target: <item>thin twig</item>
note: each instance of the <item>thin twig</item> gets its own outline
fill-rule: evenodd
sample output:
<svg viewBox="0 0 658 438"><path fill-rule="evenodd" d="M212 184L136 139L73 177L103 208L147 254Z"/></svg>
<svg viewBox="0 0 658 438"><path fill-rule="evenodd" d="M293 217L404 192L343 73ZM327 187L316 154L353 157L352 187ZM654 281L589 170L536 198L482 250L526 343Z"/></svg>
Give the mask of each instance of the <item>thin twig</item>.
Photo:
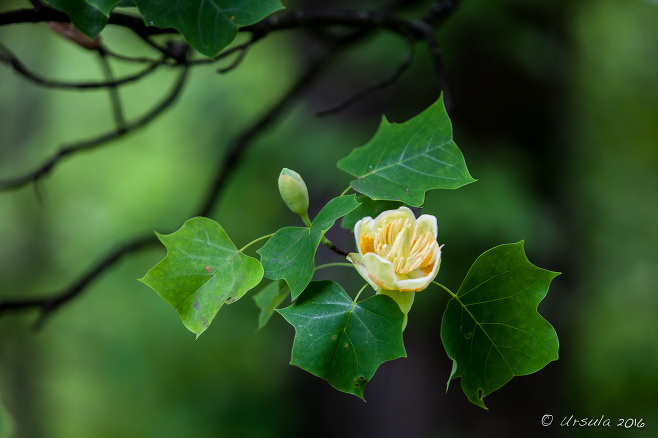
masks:
<svg viewBox="0 0 658 438"><path fill-rule="evenodd" d="M137 81L145 77L154 71L160 66L164 64L164 60L156 61L143 70L133 75L116 80L97 82L65 82L52 80L44 78L30 71L6 46L0 43L0 61L9 65L24 78L36 84L51 88L67 89L74 90L81 90L111 88Z"/></svg>
<svg viewBox="0 0 658 438"><path fill-rule="evenodd" d="M116 130L121 131L125 130L125 126L126 124L123 112L123 108L117 86L116 85L108 87L108 91ZM97 51L99 56L99 62L104 76L107 81L111 82L115 80L111 66L104 51L100 47Z"/></svg>
<svg viewBox="0 0 658 438"><path fill-rule="evenodd" d="M217 70L217 73L223 74L227 73L235 68L240 65L246 56L249 49L256 39L253 34L249 41L240 45L235 48L238 53L238 55L230 65L223 67Z"/></svg>
<svg viewBox="0 0 658 438"><path fill-rule="evenodd" d="M220 189L224 186L226 182L237 168L249 144L260 134L275 121L283 115L290 105L301 93L321 72L325 64L337 53L338 49L344 49L358 41L365 36L366 32L357 32L351 35L339 39L332 48L316 60L309 64L305 72L280 100L273 105L263 116L236 138L229 148L229 152L219 165L215 173L216 177L196 215L203 216L209 216L219 196Z"/></svg>
<svg viewBox="0 0 658 438"><path fill-rule="evenodd" d="M355 92L338 104L330 108L315 113L318 116L324 116L340 112L362 99L376 92L387 88L396 83L399 79L410 67L412 65L414 52L413 42L411 39L407 39L407 49L403 59L393 74L389 77L372 84L365 88Z"/></svg>
<svg viewBox="0 0 658 438"><path fill-rule="evenodd" d="M50 157L35 169L17 177L3 180L0 180L0 191L4 191L19 188L31 182L37 181L50 173L56 165L60 163L63 158L80 152L85 151L101 146L126 135L145 126L171 106L179 95L187 78L188 66L184 65L181 69L180 75L174 86L165 99L152 108L149 112L139 119L131 123L126 124L124 129L120 130L114 130L88 140L78 142L61 147L57 153Z"/></svg>
<svg viewBox="0 0 658 438"><path fill-rule="evenodd" d="M435 73L439 87L443 94L443 99L447 112L450 113L452 108L452 99L444 66L442 60L442 55L432 27L422 22L426 27L424 37L433 64Z"/></svg>
<svg viewBox="0 0 658 438"><path fill-rule="evenodd" d="M102 44L100 47L108 56L118 60L129 62L138 63L149 64L158 63L162 64L167 61L161 60L157 60L153 58L140 56L129 56L125 55L115 52L107 47L106 45Z"/></svg>
<svg viewBox="0 0 658 438"><path fill-rule="evenodd" d="M273 31L306 26L323 26L340 25L360 28L363 30L336 41L335 46L323 56L310 65L306 72L290 90L267 112L254 124L245 130L233 143L226 158L218 166L215 178L199 211L203 215L207 215L217 201L221 191L243 157L245 151L254 138L281 116L294 100L320 73L324 64L339 51L358 41L374 28L385 28L405 36L425 40L430 48L440 82L444 79L439 51L429 20L423 24L381 14L358 11L315 12L293 12L283 16L282 21L275 17L242 30L250 32L254 38L252 42ZM81 294L91 283L123 257L137 250L151 246L157 242L154 236L150 235L131 240L102 259L68 287L56 293L29 299L0 300L0 315L11 311L33 309L38 309L40 313L36 325L40 326L59 308ZM27 181L11 180L3 188L17 187L31 181L38 181L64 156L98 146L147 124L173 103L181 90L187 74L188 65L184 65L179 81L167 98L142 118L130 125L121 133L112 132L88 141L74 144L62 149L39 169L24 177ZM68 22L68 16L45 5L38 8L0 13L0 25L24 22L59 21ZM146 27L140 18L124 14L111 13L110 23L127 27L151 44L149 36L164 33L174 33L174 30ZM155 44L156 48L179 63L182 59L179 48L164 50ZM348 254L334 246L333 250L342 255ZM246 50L248 47L231 50ZM222 54L227 56L231 49Z"/></svg>

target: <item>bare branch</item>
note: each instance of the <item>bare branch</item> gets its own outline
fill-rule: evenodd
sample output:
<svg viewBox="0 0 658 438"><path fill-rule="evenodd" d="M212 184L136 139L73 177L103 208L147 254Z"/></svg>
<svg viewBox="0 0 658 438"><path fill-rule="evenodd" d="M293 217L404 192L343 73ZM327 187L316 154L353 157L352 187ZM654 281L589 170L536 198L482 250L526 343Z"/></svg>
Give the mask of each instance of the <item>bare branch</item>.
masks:
<svg viewBox="0 0 658 438"><path fill-rule="evenodd" d="M324 116L340 112L362 99L376 92L384 89L396 83L403 74L409 69L412 64L414 52L413 41L407 38L407 49L404 57L393 75L381 81L374 83L363 89L355 92L340 103L333 107L317 112L316 113L317 116Z"/></svg>
<svg viewBox="0 0 658 438"><path fill-rule="evenodd" d="M81 91L91 89L111 88L137 81L147 76L154 71L160 66L164 64L164 60L156 61L143 70L133 75L116 80L97 82L64 82L52 80L41 77L35 73L31 72L4 44L0 43L0 61L9 65L24 78L36 84L51 88L77 90Z"/></svg>
<svg viewBox="0 0 658 438"><path fill-rule="evenodd" d="M445 94L447 88L439 49L431 25L444 19L449 13L448 9L440 9L439 5L457 4L458 0L437 2L422 22L411 21L378 12L352 11L298 11L272 17L241 30L253 34L249 42L225 51L213 60L184 62L185 46L173 45L163 48L153 42L149 36L165 33L176 33L174 29L160 29L146 26L140 18L125 14L111 13L109 23L129 28L147 42L169 58L183 65L180 77L167 97L141 118L121 129L107 133L93 139L66 146L35 170L20 177L0 183L0 190L17 188L34 180L36 189L41 178L49 173L64 157L100 146L146 125L172 104L182 89L190 65L214 62L239 51L238 62L252 44L270 32L301 27L346 26L362 29L336 41L324 54L309 65L306 71L286 94L259 119L232 142L225 159L220 162L198 213L207 217L218 200L219 196L255 138L284 114L294 100L319 76L327 62L340 51L359 41L375 29L386 29L411 39L424 41L429 47L439 82ZM0 302L0 316L8 312L32 309L40 310L36 325L40 326L59 308L81 294L89 285L126 255L158 243L154 236L150 235L131 240L107 255L69 286L55 293L27 299L6 299ZM66 15L49 7L40 5L34 9L25 9L0 13L0 25L24 22L69 21ZM108 52L109 57L148 63L148 59L132 59ZM393 76L394 81L406 70L404 61ZM328 248L341 255L348 254L331 243ZM121 85L121 81L105 82L104 87ZM395 4L404 5L406 1L399 1ZM164 59L158 65L167 63Z"/></svg>
<svg viewBox="0 0 658 438"><path fill-rule="evenodd" d="M113 84L113 86L108 87L108 91L116 130L121 131L125 130L125 126L126 124L123 112L123 108L117 86ZM110 82L115 80L114 75L106 54L100 47L96 50L99 56L99 62L103 71L103 74L106 80Z"/></svg>
<svg viewBox="0 0 658 438"><path fill-rule="evenodd" d="M120 260L124 255L155 245L158 241L154 235L150 234L149 235L131 240L107 255L91 268L74 283L62 290L39 297L20 299L6 299L0 302L0 316L6 313L26 310L37 309L40 311L39 316L35 324L35 328L40 328L48 317L52 315L57 309L79 295L104 272Z"/></svg>
<svg viewBox="0 0 658 438"><path fill-rule="evenodd" d="M101 146L126 135L145 126L171 106L179 95L185 82L189 68L186 64L182 68L178 79L170 92L165 99L152 108L149 112L139 119L131 123L126 124L124 129L120 130L113 130L104 134L91 139L78 142L64 146L55 154L46 160L39 166L35 169L23 175L10 179L0 180L0 191L15 189L19 188L31 182L34 182L49 174L57 164L66 157L80 152L85 151Z"/></svg>
<svg viewBox="0 0 658 438"><path fill-rule="evenodd" d="M233 51L239 53L233 62L227 66L217 70L218 73L223 74L227 73L235 68L241 64L244 59L246 55L248 50L251 46L257 39L253 34L249 41L240 45L235 47Z"/></svg>
<svg viewBox="0 0 658 438"><path fill-rule="evenodd" d="M203 203L197 214L201 216L209 216L219 196L220 190L236 169L250 143L269 126L284 114L291 104L301 93L307 87L312 83L321 72L326 64L337 54L339 50L343 50L362 39L367 32L357 32L346 37L341 38L323 55L311 63L307 68L305 72L280 100L276 103L258 120L234 140L225 159L220 163L215 174L215 181L211 186Z"/></svg>
<svg viewBox="0 0 658 438"><path fill-rule="evenodd" d="M446 20L455 10L458 6L461 0L440 0L435 2L427 13L422 19L426 23L435 28Z"/></svg>

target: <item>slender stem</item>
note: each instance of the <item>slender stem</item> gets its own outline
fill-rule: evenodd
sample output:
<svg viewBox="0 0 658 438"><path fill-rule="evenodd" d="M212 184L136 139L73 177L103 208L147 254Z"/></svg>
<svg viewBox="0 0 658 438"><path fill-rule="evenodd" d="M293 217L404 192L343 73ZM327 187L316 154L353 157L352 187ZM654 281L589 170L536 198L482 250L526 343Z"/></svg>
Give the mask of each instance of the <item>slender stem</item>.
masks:
<svg viewBox="0 0 658 438"><path fill-rule="evenodd" d="M315 268L315 271L326 268L331 267L335 267L339 266L346 267L353 267L354 265L350 263L329 263L321 265L320 265Z"/></svg>
<svg viewBox="0 0 658 438"><path fill-rule="evenodd" d="M354 299L354 304L356 303L360 295L365 289L369 284L367 282L360 290L357 294L355 298Z"/></svg>
<svg viewBox="0 0 658 438"><path fill-rule="evenodd" d="M435 281L432 281L432 283L442 288L452 296L453 298L458 299L456 294L455 294L445 286Z"/></svg>
<svg viewBox="0 0 658 438"><path fill-rule="evenodd" d="M301 214L300 216L305 224L309 229L311 226L312 225L307 212L304 212L302 216Z"/></svg>
<svg viewBox="0 0 658 438"><path fill-rule="evenodd" d="M121 101L118 90L116 85L109 85L108 89L112 110L116 128L117 131L125 131L126 123L123 113L123 108L121 104ZM103 73L104 78L107 82L111 82L115 81L111 66L105 54L102 50L98 50L99 60Z"/></svg>
<svg viewBox="0 0 658 438"><path fill-rule="evenodd" d="M258 238L254 240L247 244L238 251L240 252L244 252L247 248L260 241L271 237L276 233L272 233Z"/></svg>
<svg viewBox="0 0 658 438"><path fill-rule="evenodd" d="M342 196L343 196L352 188L351 185L347 187L339 196L339 197Z"/></svg>

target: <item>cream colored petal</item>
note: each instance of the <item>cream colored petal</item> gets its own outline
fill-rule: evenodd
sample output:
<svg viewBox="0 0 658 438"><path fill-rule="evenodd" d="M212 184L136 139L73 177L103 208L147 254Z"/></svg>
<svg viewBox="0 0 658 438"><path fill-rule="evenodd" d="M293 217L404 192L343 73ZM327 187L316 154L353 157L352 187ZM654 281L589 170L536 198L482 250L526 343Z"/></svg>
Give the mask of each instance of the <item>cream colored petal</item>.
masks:
<svg viewBox="0 0 658 438"><path fill-rule="evenodd" d="M358 273L377 291L380 289L378 285L371 280L368 274L368 272L363 261L363 256L358 253L349 253L347 258L355 267Z"/></svg>
<svg viewBox="0 0 658 438"><path fill-rule="evenodd" d="M404 219L409 219L411 224L414 224L416 220L414 214L409 208L403 206L395 210L388 210L381 213L374 219L374 226L375 230L381 226L384 221L389 222L398 219L402 219L402 224L404 221Z"/></svg>
<svg viewBox="0 0 658 438"><path fill-rule="evenodd" d="M359 251L359 254L361 254L361 239L363 234L367 234L373 237L376 230L374 226L374 220L370 217L364 217L355 224L354 231L355 238L357 250Z"/></svg>
<svg viewBox="0 0 658 438"><path fill-rule="evenodd" d="M437 220L435 216L423 214L416 221L414 233L415 237L421 236L429 231L436 240L438 233Z"/></svg>
<svg viewBox="0 0 658 438"><path fill-rule="evenodd" d="M353 263L359 273L376 291L381 288L394 289L397 278L392 263L373 253L369 253L364 256L357 253L350 253L346 258Z"/></svg>
<svg viewBox="0 0 658 438"><path fill-rule="evenodd" d="M392 263L379 256L374 253L369 253L362 256L362 261L367 273L368 277L371 281L368 283L375 284L384 289L395 290L398 279Z"/></svg>

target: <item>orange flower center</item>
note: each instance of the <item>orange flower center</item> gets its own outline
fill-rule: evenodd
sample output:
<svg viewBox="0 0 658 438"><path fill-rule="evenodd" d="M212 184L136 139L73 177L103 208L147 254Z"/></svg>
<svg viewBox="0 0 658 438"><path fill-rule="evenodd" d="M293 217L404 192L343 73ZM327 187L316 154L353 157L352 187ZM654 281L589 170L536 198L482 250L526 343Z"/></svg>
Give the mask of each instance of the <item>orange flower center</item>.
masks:
<svg viewBox="0 0 658 438"><path fill-rule="evenodd" d="M361 234L360 243L361 254L366 254L372 252L391 262L396 272L400 274L406 274L420 268L426 276L427 267L431 265L434 260L435 247L439 248L432 234L428 232L418 236L416 228L412 228L411 220L407 219L396 219L390 222L384 222L371 237L368 233Z"/></svg>

